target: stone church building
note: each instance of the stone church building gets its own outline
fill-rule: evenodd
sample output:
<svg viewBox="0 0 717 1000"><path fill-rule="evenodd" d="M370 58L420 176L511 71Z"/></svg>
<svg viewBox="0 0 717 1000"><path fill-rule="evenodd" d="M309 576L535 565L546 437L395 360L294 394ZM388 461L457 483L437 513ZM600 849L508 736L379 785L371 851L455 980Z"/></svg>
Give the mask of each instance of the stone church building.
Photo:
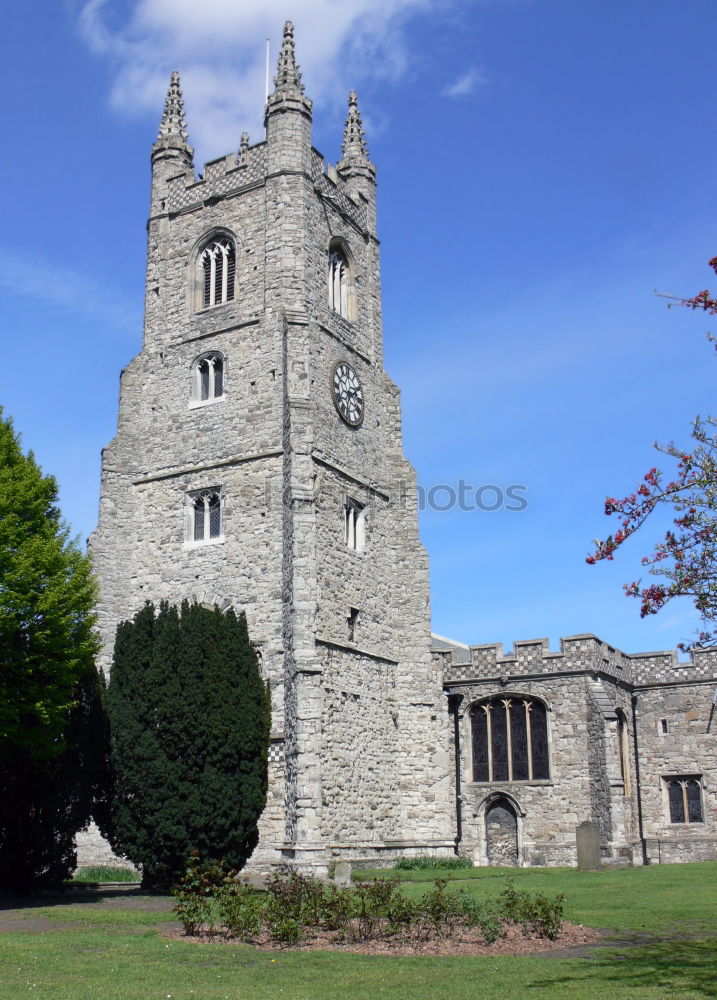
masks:
<svg viewBox="0 0 717 1000"><path fill-rule="evenodd" d="M101 590L99 610L104 670L109 673L116 624L151 601L192 599L244 611L273 695L269 797L252 866L289 862L321 872L336 858L389 863L400 855L465 853L478 864L571 865L576 861L576 826L595 823L605 863L717 858L717 723L712 723L717 653L701 652L684 665L671 653L624 655L592 636L566 638L557 654L543 640L518 643L509 655L496 645L469 646L431 636L427 555L419 539L415 475L402 451L400 393L383 368L379 250L376 227L376 169L369 159L355 93L350 94L340 162L328 166L311 142L312 112L294 55L293 26L287 22L273 91L265 107L266 139L253 145L243 133L239 151L208 163L197 179L188 140L178 74L173 73L157 140L152 148L144 334L141 353L122 371L117 435L103 452L100 516L90 547ZM80 864L98 858L101 846L94 830L80 837Z"/></svg>

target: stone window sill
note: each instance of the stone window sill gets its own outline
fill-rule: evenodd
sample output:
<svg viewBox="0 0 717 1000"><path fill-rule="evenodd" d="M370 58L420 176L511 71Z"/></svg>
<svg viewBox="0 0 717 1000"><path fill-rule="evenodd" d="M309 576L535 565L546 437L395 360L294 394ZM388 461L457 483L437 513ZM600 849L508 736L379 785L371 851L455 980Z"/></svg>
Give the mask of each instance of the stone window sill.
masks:
<svg viewBox="0 0 717 1000"><path fill-rule="evenodd" d="M470 782L465 783L470 787L479 788L493 788L497 786L515 786L513 785L542 787L555 785L553 779L514 780L510 781L506 779L502 780L497 780L486 782Z"/></svg>
<svg viewBox="0 0 717 1000"><path fill-rule="evenodd" d="M210 398L212 399L200 400L191 400L188 405L190 410L200 408L224 401L226 397L223 393L221 396Z"/></svg>
<svg viewBox="0 0 717 1000"><path fill-rule="evenodd" d="M185 541L183 544L183 550L190 550L199 549L219 544L224 544L226 541L226 537L222 535L215 538L197 541Z"/></svg>

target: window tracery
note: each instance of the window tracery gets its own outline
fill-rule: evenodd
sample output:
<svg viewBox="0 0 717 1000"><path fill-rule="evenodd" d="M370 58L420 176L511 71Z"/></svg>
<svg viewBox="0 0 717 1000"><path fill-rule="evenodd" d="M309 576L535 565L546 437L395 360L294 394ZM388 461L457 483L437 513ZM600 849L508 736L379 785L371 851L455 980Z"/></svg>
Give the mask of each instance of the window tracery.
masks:
<svg viewBox="0 0 717 1000"><path fill-rule="evenodd" d="M330 309L346 319L351 320L350 279L350 269L348 259L343 250L338 245L332 245L329 250L328 287L328 300Z"/></svg>
<svg viewBox="0 0 717 1000"><path fill-rule="evenodd" d="M192 386L191 397L193 403L208 403L220 398L224 395L225 379L225 358L220 352L212 352L202 356L195 361L192 367Z"/></svg>
<svg viewBox="0 0 717 1000"><path fill-rule="evenodd" d="M193 544L200 544L221 540L223 536L223 498L219 489L208 489L191 494L189 498L188 541Z"/></svg>
<svg viewBox="0 0 717 1000"><path fill-rule="evenodd" d="M704 822L701 783L700 778L696 776L676 776L665 780L666 784L670 818L670 823L681 824L700 823Z"/></svg>
<svg viewBox="0 0 717 1000"><path fill-rule="evenodd" d="M471 710L473 780L477 782L545 780L549 778L549 761L546 705L536 699L512 695L493 697L478 703Z"/></svg>
<svg viewBox="0 0 717 1000"><path fill-rule="evenodd" d="M236 265L236 255L234 243L229 237L223 236L211 241L204 249L200 255L199 260L202 273L202 307L205 308L224 303L234 299L234 292Z"/></svg>

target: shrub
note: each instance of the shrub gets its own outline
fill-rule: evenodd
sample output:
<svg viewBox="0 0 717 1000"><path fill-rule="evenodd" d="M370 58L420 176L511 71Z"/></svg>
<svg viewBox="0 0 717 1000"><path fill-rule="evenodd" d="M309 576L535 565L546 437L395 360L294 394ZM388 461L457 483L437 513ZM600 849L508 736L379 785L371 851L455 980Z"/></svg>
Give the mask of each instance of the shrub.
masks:
<svg viewBox="0 0 717 1000"><path fill-rule="evenodd" d="M395 861L394 870L402 871L421 870L453 870L468 869L473 867L473 863L469 858L454 856L446 857L401 857Z"/></svg>
<svg viewBox="0 0 717 1000"><path fill-rule="evenodd" d="M539 936L554 940L559 936L562 924L564 911L563 903L565 898L563 894L559 894L553 901L541 894L536 894L526 908L525 923L531 931Z"/></svg>
<svg viewBox="0 0 717 1000"><path fill-rule="evenodd" d="M288 944L297 942L302 936L306 927L317 927L322 920L324 905L324 890L322 885L316 878L293 871L288 875L279 872L271 878L267 884L269 900L266 912L266 921L269 932L274 940Z"/></svg>
<svg viewBox="0 0 717 1000"><path fill-rule="evenodd" d="M460 894L458 904L461 914L469 927L480 927L485 943L490 944L499 938L505 936L505 929L500 908L493 902L481 903L470 895Z"/></svg>
<svg viewBox="0 0 717 1000"><path fill-rule="evenodd" d="M268 882L265 894L237 881L236 874L222 865L202 866L196 851L190 858L180 884L174 888L175 908L187 934L216 933L210 921L215 913L228 935L252 941L266 932L273 941L285 945L296 945L309 933L321 929L338 932L339 937L357 941L378 940L394 936L404 939L430 940L452 936L459 928L479 927L486 943L490 944L505 934L508 923L520 925L525 932L554 940L559 934L563 916L562 895L552 900L542 895L516 891L510 880L496 900L480 903L463 891L447 892L448 879L437 879L432 888L415 902L402 895L398 878L382 878L347 889L323 885L315 878L294 871L275 874Z"/></svg>
<svg viewBox="0 0 717 1000"><path fill-rule="evenodd" d="M460 915L459 898L456 894L446 894L447 882L444 878L435 881L434 888L425 894L420 901L420 912L430 924L436 937L450 936L454 931L457 919Z"/></svg>
<svg viewBox="0 0 717 1000"><path fill-rule="evenodd" d="M532 932L541 937L546 937L552 940L557 938L562 924L564 895L560 893L553 901L544 895L517 891L509 879L499 898L502 914L506 920L520 924L526 933Z"/></svg>
<svg viewBox="0 0 717 1000"><path fill-rule="evenodd" d="M228 877L233 877L224 864L202 864L198 852L192 852L180 881L171 891L176 900L173 910L178 916L187 935L195 935L206 929L210 935L214 933L214 929L210 922L213 911L213 904L224 886Z"/></svg>
<svg viewBox="0 0 717 1000"><path fill-rule="evenodd" d="M418 901L412 900L397 892L391 899L387 908L387 928L389 933L401 936L407 936L417 923L420 913L420 905Z"/></svg>
<svg viewBox="0 0 717 1000"><path fill-rule="evenodd" d="M368 882L360 883L351 890L356 901L356 920L354 926L354 937L365 940L376 937L383 921L387 920L392 904L400 892L399 882L394 879L381 878Z"/></svg>
<svg viewBox="0 0 717 1000"><path fill-rule="evenodd" d="M266 907L263 895L251 887L240 882L233 877L227 877L219 889L217 898L219 919L230 935L250 940L259 936L264 925Z"/></svg>
<svg viewBox="0 0 717 1000"><path fill-rule="evenodd" d="M322 924L329 931L339 931L344 935L355 912L355 901L353 893L345 889L330 885L324 888L322 911Z"/></svg>

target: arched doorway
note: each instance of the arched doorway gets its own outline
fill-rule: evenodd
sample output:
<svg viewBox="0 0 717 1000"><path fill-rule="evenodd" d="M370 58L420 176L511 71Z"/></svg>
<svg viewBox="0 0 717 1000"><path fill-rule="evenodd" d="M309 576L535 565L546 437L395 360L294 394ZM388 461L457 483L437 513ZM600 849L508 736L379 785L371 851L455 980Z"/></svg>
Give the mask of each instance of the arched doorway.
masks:
<svg viewBox="0 0 717 1000"><path fill-rule="evenodd" d="M518 836L516 812L508 799L501 797L493 801L486 810L485 816L486 830L486 847L488 864L492 866L501 866L514 867L518 866Z"/></svg>

